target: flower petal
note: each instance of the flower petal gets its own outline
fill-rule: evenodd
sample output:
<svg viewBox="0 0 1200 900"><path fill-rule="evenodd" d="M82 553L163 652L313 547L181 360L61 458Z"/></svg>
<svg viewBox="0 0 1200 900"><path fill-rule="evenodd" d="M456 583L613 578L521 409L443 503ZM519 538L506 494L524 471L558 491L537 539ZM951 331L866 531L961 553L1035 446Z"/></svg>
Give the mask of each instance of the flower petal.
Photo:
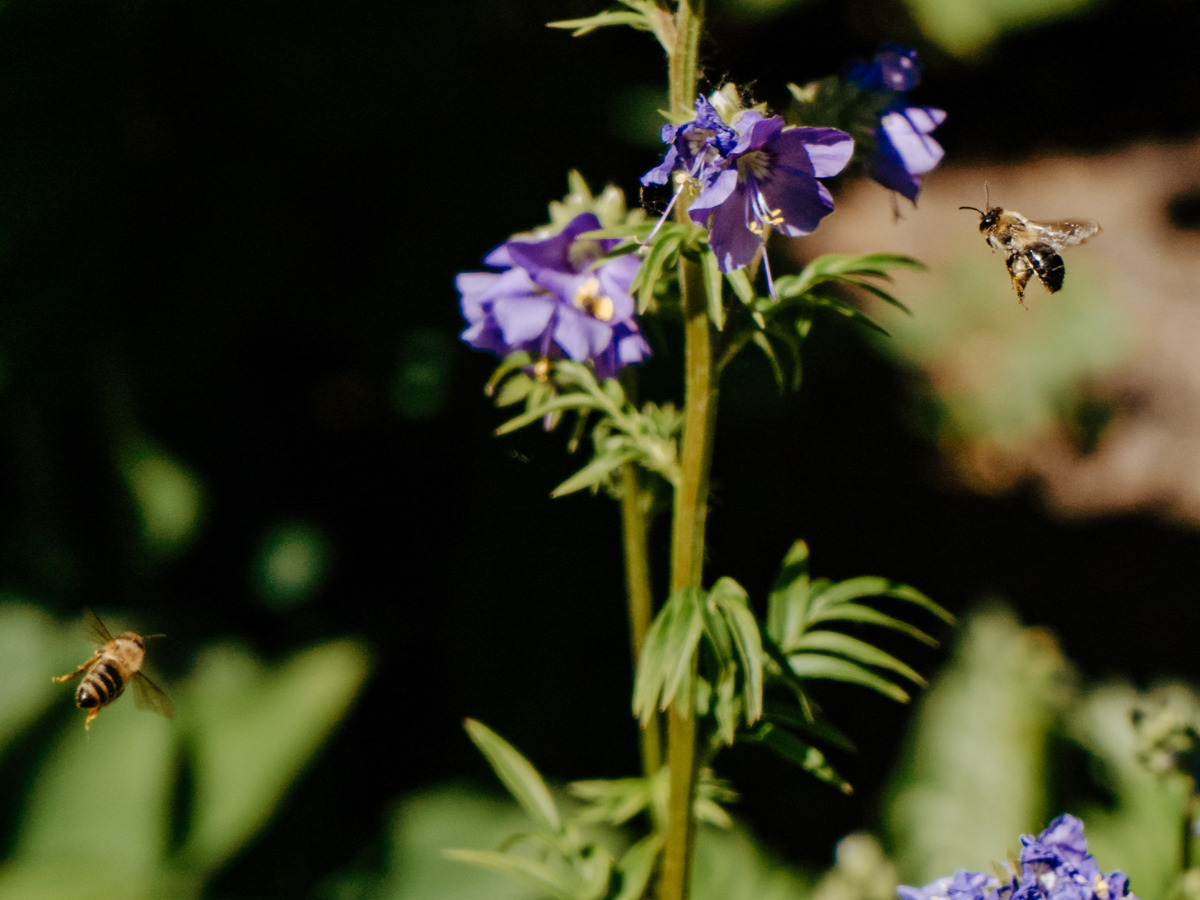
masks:
<svg viewBox="0 0 1200 900"><path fill-rule="evenodd" d="M547 329L559 304L551 295L543 295L519 297L507 297L496 300L492 309L492 315L503 336L505 342L510 346L517 347L535 342Z"/></svg>

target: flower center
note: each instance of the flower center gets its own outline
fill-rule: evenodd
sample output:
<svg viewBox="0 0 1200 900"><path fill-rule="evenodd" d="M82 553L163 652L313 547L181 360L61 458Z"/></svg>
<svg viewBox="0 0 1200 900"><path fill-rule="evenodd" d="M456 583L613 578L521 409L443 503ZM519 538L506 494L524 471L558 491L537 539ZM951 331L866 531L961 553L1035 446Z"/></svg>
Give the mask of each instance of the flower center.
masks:
<svg viewBox="0 0 1200 900"><path fill-rule="evenodd" d="M570 243L567 253L569 262L575 272L582 272L603 255L604 251L597 241L576 239Z"/></svg>
<svg viewBox="0 0 1200 900"><path fill-rule="evenodd" d="M746 152L736 159L740 179L744 182L751 178L758 180L764 179L770 173L772 160L771 154L763 150Z"/></svg>
<svg viewBox="0 0 1200 900"><path fill-rule="evenodd" d="M615 312L614 304L611 297L600 293L600 284L597 278L592 277L582 283L576 292L574 299L575 305L586 313L603 322L607 322L613 319Z"/></svg>
<svg viewBox="0 0 1200 900"><path fill-rule="evenodd" d="M686 146L688 154L693 157L700 154L704 149L709 140L716 137L717 132L710 128L697 128L688 129L684 137L684 142Z"/></svg>

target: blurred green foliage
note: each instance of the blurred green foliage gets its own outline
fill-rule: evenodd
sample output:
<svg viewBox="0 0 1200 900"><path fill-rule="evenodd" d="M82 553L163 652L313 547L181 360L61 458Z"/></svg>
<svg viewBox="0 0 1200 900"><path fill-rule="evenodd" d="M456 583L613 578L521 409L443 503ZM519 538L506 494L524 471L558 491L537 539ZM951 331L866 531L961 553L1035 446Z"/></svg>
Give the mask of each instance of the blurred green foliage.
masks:
<svg viewBox="0 0 1200 900"><path fill-rule="evenodd" d="M1020 848L1019 835L1038 832L1060 811L1083 818L1090 849L1104 868L1127 871L1139 896L1167 897L1178 872L1178 841L1190 779L1157 773L1140 761L1133 713L1148 697L1122 684L1083 685L1048 630L1022 626L1009 610L997 605L978 610L965 621L950 662L920 700L907 747L884 799L882 823L890 856L871 834L851 834L841 841L831 867L823 873L800 870L773 856L742 826L702 828L698 838L693 898L704 900L889 900L898 883L923 884L963 867L987 871ZM360 869L330 880L323 895L331 900L429 900L433 898L527 900L547 896L524 883L446 858L441 852L450 847L506 848L536 820L560 829L580 812L565 793L547 791L538 774L518 755L501 765L505 783L522 801L518 806L459 783L431 788L404 798L396 807L383 871ZM628 834L589 826L583 836L619 853L630 844ZM1171 691L1197 700L1196 690L1172 684ZM773 846L787 848L787 835L774 835ZM505 755L516 752L501 742Z"/></svg>
<svg viewBox="0 0 1200 900"><path fill-rule="evenodd" d="M265 664L234 644L218 644L201 653L186 680L166 686L174 698L178 718L172 721L140 712L124 697L105 708L86 733L70 687L51 683L51 677L71 670L90 653L80 626L58 624L33 606L11 600L0 605L0 656L5 662L6 703L0 704L0 746L4 793L22 809L5 822L14 835L11 850L0 863L0 900L76 900L87 895L153 900L201 896L206 882L265 826L300 773L345 714L368 673L368 657L360 644L338 639L297 652L276 664Z"/></svg>

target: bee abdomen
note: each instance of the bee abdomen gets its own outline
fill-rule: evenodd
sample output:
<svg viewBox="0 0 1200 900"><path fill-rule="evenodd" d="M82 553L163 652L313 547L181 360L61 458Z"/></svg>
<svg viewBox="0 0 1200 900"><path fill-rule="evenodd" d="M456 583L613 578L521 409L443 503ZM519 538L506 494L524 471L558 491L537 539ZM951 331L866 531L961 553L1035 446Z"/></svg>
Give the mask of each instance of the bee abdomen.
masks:
<svg viewBox="0 0 1200 900"><path fill-rule="evenodd" d="M78 707L86 709L102 706L116 699L123 692L125 685L124 680L117 668L106 661L100 661L88 673L78 688L76 694L76 703Z"/></svg>
<svg viewBox="0 0 1200 900"><path fill-rule="evenodd" d="M1051 245L1040 242L1032 245L1028 250L1028 256L1038 276L1048 291L1052 293L1062 288L1065 275L1065 267L1062 259Z"/></svg>

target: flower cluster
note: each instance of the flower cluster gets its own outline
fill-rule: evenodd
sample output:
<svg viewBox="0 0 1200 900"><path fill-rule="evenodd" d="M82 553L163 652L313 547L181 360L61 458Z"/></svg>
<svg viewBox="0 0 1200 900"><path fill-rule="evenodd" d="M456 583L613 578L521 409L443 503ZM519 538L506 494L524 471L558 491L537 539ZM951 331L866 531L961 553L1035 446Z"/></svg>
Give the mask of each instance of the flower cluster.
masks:
<svg viewBox="0 0 1200 900"><path fill-rule="evenodd" d="M603 259L617 240L594 240L580 236L601 228L600 220L592 213L580 213L555 235L543 238L515 235L484 258L486 263L504 271L460 273L456 278L463 313L469 324L461 337L471 346L503 355L524 350L539 360L567 358L592 364L599 379L612 377L625 365L641 362L649 355L649 347L634 318L635 304L629 290L639 265L637 258L629 255Z"/></svg>
<svg viewBox="0 0 1200 900"><path fill-rule="evenodd" d="M932 170L942 159L944 151L931 134L947 117L942 109L909 105L906 94L920 82L920 69L915 50L886 43L872 60L852 63L847 72L847 81L879 99L875 105L873 138L874 148L866 162L867 173L885 187L904 196L914 203L922 183L922 176Z"/></svg>
<svg viewBox="0 0 1200 900"><path fill-rule="evenodd" d="M687 212L694 222L710 228L709 243L723 272L745 267L755 260L771 227L788 236L808 235L833 208L831 192L817 180L838 174L850 160L855 142L839 129L823 127L785 127L782 118L730 105L727 95L717 93L710 100L700 96L695 103L696 119L681 125L665 126L661 136L670 146L663 163L643 175L642 184L665 184L673 171L681 171L694 195Z"/></svg>
<svg viewBox="0 0 1200 900"><path fill-rule="evenodd" d="M1022 850L1019 858L1020 872L1004 883L989 874L959 870L954 876L940 879L921 888L902 886L897 890L901 900L1118 900L1124 898L1136 899L1130 892L1127 878L1120 870L1107 875L1102 874L1095 860L1088 852L1081 820L1069 815L1060 815L1037 837L1026 835L1021 836Z"/></svg>

